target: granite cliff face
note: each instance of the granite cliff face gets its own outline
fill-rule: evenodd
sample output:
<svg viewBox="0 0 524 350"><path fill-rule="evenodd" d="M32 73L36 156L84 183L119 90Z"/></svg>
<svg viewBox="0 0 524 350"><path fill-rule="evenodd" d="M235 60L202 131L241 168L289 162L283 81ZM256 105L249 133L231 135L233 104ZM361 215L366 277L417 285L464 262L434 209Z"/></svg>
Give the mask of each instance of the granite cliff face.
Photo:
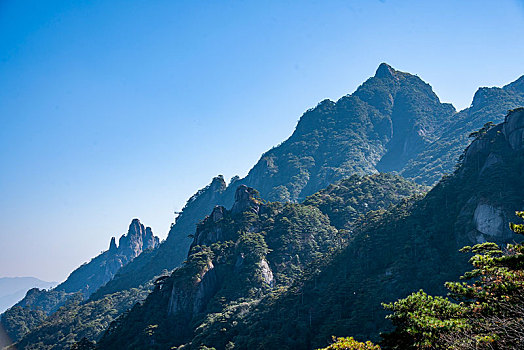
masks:
<svg viewBox="0 0 524 350"><path fill-rule="evenodd" d="M134 219L131 223L127 234L120 237L119 242L119 246L116 251L116 255L121 255L130 260L135 258L145 250L158 248L159 242L159 238L154 236L150 227L145 227L138 219Z"/></svg>
<svg viewBox="0 0 524 350"><path fill-rule="evenodd" d="M129 227L128 232L120 237L118 247L113 236L111 239L109 249L93 259L88 263L81 266L70 274L67 280L55 288L56 291L63 291L67 293L72 293L81 292L86 299L99 288L110 280L118 270L130 262L144 251L158 248L159 244L159 238L153 235L151 228L144 226L139 219L133 219Z"/></svg>
<svg viewBox="0 0 524 350"><path fill-rule="evenodd" d="M524 108L519 108L509 112L505 118L504 123L494 126L486 125L480 132L464 153L463 166L457 174L462 177L473 177L487 186L492 186L495 179L499 178L501 172L510 168L517 167L508 180L518 181L518 165L522 158L524 130ZM524 196L524 191L517 192L504 181L496 191L488 196L480 191L469 199L461 212L461 216L472 216L472 226L467 233L470 241L477 243L492 241L502 244L514 238L514 234L509 228L509 222L514 221L514 210L524 210L524 206L514 203L512 199L520 195Z"/></svg>
<svg viewBox="0 0 524 350"><path fill-rule="evenodd" d="M182 317L188 321L191 321L192 317L203 311L209 301L218 289L218 282L215 268L211 260L208 259L207 262L194 278L192 282L188 284L186 280L175 281L172 288L171 295L169 299L168 314Z"/></svg>
<svg viewBox="0 0 524 350"><path fill-rule="evenodd" d="M169 299L168 314L190 322L195 316L204 311L208 303L218 290L222 283L227 283L227 276L223 273L217 273L212 257L200 251L203 247L228 241L237 241L239 232L231 228L231 220L241 219L244 213L258 214L260 207L257 191L244 185L237 187L234 203L230 211L221 206L216 206L211 213L197 228L191 247L187 266L196 266L190 281L186 278L180 278L180 272L175 272L173 280L172 291ZM272 274L265 258L258 258L259 265L254 265L255 271L258 266L263 267L263 273L266 277L264 281ZM244 265L244 254L240 251L236 256L235 270ZM215 264L225 265L218 263L215 259ZM254 230L253 226L248 229Z"/></svg>
<svg viewBox="0 0 524 350"><path fill-rule="evenodd" d="M524 108L519 108L510 112L506 118L503 127L503 131L507 141L510 145L513 150L522 150L524 147Z"/></svg>

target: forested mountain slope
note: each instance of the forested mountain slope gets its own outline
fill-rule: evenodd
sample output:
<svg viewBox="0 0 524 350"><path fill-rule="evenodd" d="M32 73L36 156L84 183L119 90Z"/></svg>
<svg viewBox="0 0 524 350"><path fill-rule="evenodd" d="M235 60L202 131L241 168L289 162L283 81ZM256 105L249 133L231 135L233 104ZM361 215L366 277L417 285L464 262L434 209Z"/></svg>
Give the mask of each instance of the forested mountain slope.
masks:
<svg viewBox="0 0 524 350"><path fill-rule="evenodd" d="M471 106L457 113L449 126L439 139L409 162L400 172L405 177L412 178L416 181L430 184L439 180L443 174L451 172L457 161L457 157L469 143L468 137L470 133L480 129L487 122L499 123L503 121L507 111L524 105L524 76L514 82L503 87L481 88L475 93Z"/></svg>
<svg viewBox="0 0 524 350"><path fill-rule="evenodd" d="M97 293L95 297L140 285L181 264L187 254L191 241L189 237L198 221L216 205L232 206L235 189L242 184L258 189L263 199L281 201L299 201L330 184L347 176L382 171L396 171L421 183L430 185L439 180L443 174L452 172L459 155L468 143L467 135L477 130L488 121L501 122L509 109L524 105L524 77L502 88L482 88L476 93L472 107L458 113L450 104L441 103L429 84L424 82L417 76L395 70L386 64L381 64L374 75L365 82L352 94L343 97L336 102L326 100L309 110L301 117L293 134L281 144L265 153L244 179L235 177L228 186L221 177L214 178L210 185L196 193L188 202L172 227L166 241L156 253L143 256L127 266L104 288Z"/></svg>
<svg viewBox="0 0 524 350"><path fill-rule="evenodd" d="M100 342L100 348L108 349L126 338L128 348L167 348L185 343L184 349L198 349L204 346L220 349L240 348L259 349L313 349L327 344L333 335L351 335L363 339L377 339L380 332L389 329L381 302L390 302L422 288L433 293L444 293L444 281L457 279L467 268L467 258L457 250L464 245L488 241L502 243L516 239L508 226L515 210L524 209L524 109L516 109L508 115L505 122L493 127L487 126L475 134L475 139L466 150L456 171L444 179L424 197L406 199L387 210L371 211L354 225L344 225L345 217L350 219L355 197L344 194L362 190L363 181L355 177L348 183L341 182L308 198L304 204L281 204L247 200L247 204L234 204L230 212L219 207L199 226L186 264L163 281L141 306L136 306L128 315L112 325ZM366 194L357 197L356 204L365 202ZM336 229L330 222L349 229ZM247 187L239 187L241 191L252 193ZM238 199L253 197L236 194Z"/></svg>
<svg viewBox="0 0 524 350"><path fill-rule="evenodd" d="M444 281L454 281L468 269L467 256L458 251L462 246L488 241L507 243L517 238L509 228L508 222L516 220L515 210L524 210L524 109L519 109L510 113L503 124L481 131L466 151L463 161L452 175L446 177L423 198L413 201L407 200L383 213L373 212L365 218L354 232L346 248L315 273L294 284L288 291L263 300L251 314L244 319L245 323L236 328L239 332L227 332L222 335L240 348L260 349L265 348L294 349L309 349L326 345L333 335L351 335L359 339L378 339L379 333L388 329L390 325L384 317L386 313L380 303L394 301L422 288L432 294L445 294Z"/></svg>
<svg viewBox="0 0 524 350"><path fill-rule="evenodd" d="M191 342L195 344L226 344L220 336L222 328L231 326L230 321L248 314L260 300L275 290L285 290L303 275L304 271L313 268L343 246L348 238L353 222L370 210L385 208L412 195L423 193L424 188L398 176L382 174L362 177L355 175L319 192L302 204L267 202L259 200L257 191L244 185L239 186L235 195L235 201L230 210L218 205L205 220L199 224L186 263L169 277L159 280L157 287L141 306L135 306L128 315L113 324L100 343L103 348L113 348L126 338L125 348L144 348L153 343L162 348ZM331 224L331 219L342 224Z"/></svg>
<svg viewBox="0 0 524 350"><path fill-rule="evenodd" d="M95 292L94 286L99 283L96 277L86 290L81 277L78 285L72 282L45 296L44 312L33 307L27 315L22 307L12 320L29 320L26 324L40 324L45 317L70 297L68 286L90 297L87 302L72 300L68 314L86 314L85 310L96 310L105 324L125 310L125 303L118 302L121 295L143 295L156 277L167 275L174 268L181 265L188 253L197 224L218 205L228 208L234 206L236 189L243 184L260 191L260 199L291 203L306 200L303 204L294 206L309 205L318 209L329 218L329 226L338 231L338 237L350 236L358 241L359 234L371 228L374 222L384 222L381 213L370 214L370 221L360 221L356 227L353 223L371 208L385 208L384 204L393 202L393 196L374 187L375 191L385 196L369 196L363 188L369 185L364 177L357 186L350 178L327 188L325 187L351 175L394 171L413 178L423 184L432 184L444 173L452 171L455 161L468 141L467 136L488 121L500 122L507 109L524 105L523 78L502 88L480 88L470 108L457 113L451 105L441 103L429 85L416 76L395 70L386 64L381 64L375 75L364 83L352 94L343 97L336 102L326 100L304 114L290 138L264 154L243 180L236 177L227 185L222 176L215 177L211 183L191 197L171 228L167 239L157 249L145 251L122 268L104 285ZM472 211L482 236L470 230L460 239L469 240L494 233L493 222L499 225L506 220L493 218L506 210L489 204L472 201L465 203L452 227L467 221ZM300 284L302 272L313 273L300 261L298 273L282 286L286 290L264 292L255 299L262 300L261 305L271 299L285 300L280 293L291 295L288 286ZM52 318L45 326L74 332L72 338L64 340L61 344L70 344L80 334L85 334L92 339L98 338L102 329L93 332L87 327L80 327L69 322L59 325ZM24 344L53 340L38 330L27 336ZM422 204L416 203L397 208L397 216L409 215ZM377 330L363 325L361 330L341 334L374 335ZM103 300L108 298L114 302L116 312L103 310ZM447 198L438 204L440 208L456 205L456 198ZM240 344L247 339L226 332L228 340ZM79 277L101 276L85 268ZM500 156L494 155L485 162L496 164ZM36 292L29 300L40 301L42 293ZM324 343L318 339L306 339L306 344ZM325 264L331 255L321 251ZM24 329L15 337L19 339L30 329ZM307 311L312 326L314 311ZM339 246L347 242L343 238L335 240ZM303 339L293 338L300 346L304 346ZM439 217L437 227L448 221ZM259 313L253 312L248 317L258 317ZM443 274L454 273L450 267ZM449 245L453 242L447 239L443 245ZM398 180L388 179L383 184ZM326 189L308 198L322 188ZM371 307L363 301L362 307ZM272 307L264 307L264 313ZM242 313L242 322L246 322Z"/></svg>
<svg viewBox="0 0 524 350"><path fill-rule="evenodd" d="M52 288L58 284L55 282L48 282L32 277L2 277L0 280L0 313L2 313L24 297L27 291L32 288L40 288L45 289Z"/></svg>

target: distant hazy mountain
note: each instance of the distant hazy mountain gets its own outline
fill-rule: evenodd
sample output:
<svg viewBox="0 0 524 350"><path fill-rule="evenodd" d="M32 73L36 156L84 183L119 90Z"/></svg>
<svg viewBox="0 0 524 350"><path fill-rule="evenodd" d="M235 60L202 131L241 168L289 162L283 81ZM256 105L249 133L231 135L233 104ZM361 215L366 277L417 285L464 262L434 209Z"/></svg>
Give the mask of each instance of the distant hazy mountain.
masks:
<svg viewBox="0 0 524 350"><path fill-rule="evenodd" d="M2 277L0 280L0 313L2 313L22 299L28 290L33 288L48 289L57 285L57 282L47 282L34 277Z"/></svg>
<svg viewBox="0 0 524 350"><path fill-rule="evenodd" d="M72 272L66 280L51 290L41 290L37 288L27 288L18 300L14 300L16 304L4 313L1 320L2 325L12 340L19 340L22 336L40 325L46 317L68 303L81 302L112 278L117 271L138 256L144 251L149 252L156 249L159 245L159 238L153 235L151 228L145 226L137 219L133 219L126 234L120 237L118 247L114 237L110 240L109 249L96 256L89 262L82 265Z"/></svg>

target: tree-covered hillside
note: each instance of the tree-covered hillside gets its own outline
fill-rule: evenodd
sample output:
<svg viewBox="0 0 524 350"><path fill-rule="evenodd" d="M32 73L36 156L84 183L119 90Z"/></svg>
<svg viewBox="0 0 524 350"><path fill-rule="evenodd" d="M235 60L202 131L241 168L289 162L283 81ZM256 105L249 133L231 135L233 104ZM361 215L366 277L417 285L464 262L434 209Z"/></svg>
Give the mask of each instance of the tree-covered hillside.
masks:
<svg viewBox="0 0 524 350"><path fill-rule="evenodd" d="M431 185L440 179L442 175L452 172L459 156L468 143L468 135L478 129L488 121L501 122L508 109L524 106L524 91L522 78L502 88L480 89L475 96L473 106L459 113L449 104L441 103L429 84L412 74L397 71L386 64L381 64L374 75L365 82L352 94L344 96L336 102L326 100L304 113L292 135L285 141L262 155L260 159L245 178L234 177L228 186L221 178L214 178L210 185L198 192L190 199L170 231L167 240L156 253L143 256L127 266L104 288L97 293L95 297L140 285L163 273L180 265L186 257L191 241L188 235L192 234L197 223L216 205L232 206L235 189L242 184L258 189L264 200L299 201L340 179L356 174L374 173L378 171L396 171L422 184Z"/></svg>
<svg viewBox="0 0 524 350"><path fill-rule="evenodd" d="M503 87L481 88L475 93L471 106L455 114L451 123L442 136L429 147L414 158L400 172L404 177L412 178L417 182L431 184L439 180L443 174L450 173L457 161L460 154L471 141L468 137L470 133L480 129L488 122L499 123L503 121L507 111L524 105L524 76L514 82Z"/></svg>
<svg viewBox="0 0 524 350"><path fill-rule="evenodd" d="M42 320L40 324L27 334L15 345L16 349L35 349L33 350L69 349L74 344L83 338L90 339L98 339L103 332L108 328L109 324L121 314L127 311L137 303L143 301L151 290L151 286L148 288L132 289L110 295L98 300L84 302L80 295L75 298L70 298L66 304L60 308L50 316Z"/></svg>
<svg viewBox="0 0 524 350"><path fill-rule="evenodd" d="M357 184L366 186L374 193L386 183L394 183L397 177L384 181L386 175L364 178L352 177L308 198L305 205L254 202L250 205L234 205L230 212L218 206L200 226L193 240L193 247L185 265L163 280L146 301L113 324L101 340L99 347L103 349L114 347L121 339L126 339L128 348L167 348L180 345L185 349L213 348L220 349L312 349L327 345L333 336L351 335L358 339L378 340L380 333L391 328L381 303L394 301L422 288L433 294L445 294L444 282L456 280L467 268L467 257L458 252L463 245L492 241L502 243L516 239L507 224L513 220L513 208L524 208L524 109L517 109L507 116L505 123L495 126L487 125L471 136L475 139L466 150L456 171L443 179L427 195L402 199L400 203L387 209L370 211L351 225L332 226L331 222L341 222L352 213L355 198L366 199ZM321 246L305 239L314 232L320 234L328 245ZM399 192L404 186L392 185ZM377 186L368 187L368 180ZM315 207L315 202L325 213ZM306 250L313 254L303 255Z"/></svg>
<svg viewBox="0 0 524 350"><path fill-rule="evenodd" d="M454 174L445 178L422 199L404 201L386 212L373 212L359 222L346 248L315 273L296 282L288 291L263 300L245 321L239 332L226 335L238 348L263 349L271 348L288 349L309 349L327 345L333 336L352 336L361 340L378 340L380 332L390 329L391 325L385 319L386 312L380 303L394 301L422 288L432 294L445 294L444 282L457 280L467 269L467 256L459 252L461 246L489 241L500 243L511 242L516 238L509 228L509 222L513 220L514 209L524 209L524 146L522 137L524 133L524 110L516 110L509 114L505 123L479 133L465 153L462 163Z"/></svg>
<svg viewBox="0 0 524 350"><path fill-rule="evenodd" d="M102 348L112 348L122 339L127 339L126 348L141 348L153 343L162 348L191 342L195 348L203 344L213 344L223 349L230 340L221 336L224 331L234 329L263 298L270 297L276 291L284 291L308 271L312 271L346 243L350 235L348 230L331 225L331 219L338 220L349 215L349 221L341 226L351 228L351 222L369 211L387 207L407 197L423 191L422 187L396 176L385 174L362 177L354 176L318 193L310 199L311 203L298 204L260 201L256 191L244 186L239 186L231 211L217 205L213 211L198 227L193 239L192 249L184 265L167 278L162 279L155 290L141 306L136 306L130 313L113 324L100 342ZM379 194L376 200L369 200L373 193ZM314 202L324 207L319 209Z"/></svg>
<svg viewBox="0 0 524 350"><path fill-rule="evenodd" d="M245 325L234 329L225 327L217 341L245 345L257 339L258 328L251 326L275 317L275 338L269 337L263 341L292 348L325 345L329 330L345 330L340 335L374 337L385 325L382 316L384 311L373 304L384 295L397 298L423 283L433 283L428 290L439 291L441 281L456 277L464 258L456 258L455 253L461 243L488 240L504 241L511 235L503 229L509 212L519 208L520 198L513 181L521 181L509 157L520 157L515 149L508 149L505 127L492 128L488 121L500 122L506 110L524 104L522 78L502 88L479 89L471 107L457 114L451 105L441 103L430 86L417 77L382 64L374 76L361 85L355 92L334 102L326 100L304 113L290 138L264 154L244 179L234 177L228 185L220 175L190 198L170 230L168 237L158 249L145 251L127 264L108 264L102 255L72 274L69 282L44 298L45 310L36 307L13 309L14 314L4 326L17 339L43 339L31 331L78 291L90 300L75 305L69 315L82 312L84 305L132 292L132 288L142 289L161 276L162 280L143 307L137 306L128 318L168 301L162 286L176 282L175 274L205 274L207 269L226 274L234 271L231 260L244 233L254 227L267 233L273 219L284 230L290 217L279 218L282 211L291 210L295 218L287 232L290 238L280 232L276 241L249 236L246 244L269 249L263 260L258 260L243 278L250 283L262 276L269 277L266 264L279 288L260 288L250 301L248 314L243 308L229 312L227 306L244 298L228 296L214 308L197 312L177 339L182 343L191 339L204 344L215 327L198 318L210 314L229 314L227 322ZM236 190L240 185L260 190L259 208L273 208L267 220L257 212L251 227L227 226L228 236L195 243L195 228L201 229L206 217L217 205L234 210ZM329 247L314 245L309 248L316 254L303 256L278 246L279 242L304 247L294 229L300 229L300 215L317 217L311 224L322 232L327 226L336 233L336 239L328 239ZM461 158L464 163L452 176L446 177L434 188L430 197L387 208L407 195L422 192L422 188L393 175L360 176L381 171L394 171L424 184L433 184L444 173L451 172L472 133L477 138ZM328 292L337 288L334 278L346 289L359 283L372 292L364 299L355 291L354 297L342 293L343 303ZM85 332L94 341L102 331L88 333L73 325L70 330L75 336L62 344L70 344ZM223 241L235 243L218 251L196 248ZM333 305L343 305L352 309L350 315L338 313L339 320L334 320ZM196 270L183 266L169 278L164 277L195 255ZM271 259L275 250L293 262L281 266ZM120 313L104 313L103 308L93 308L106 323ZM283 345L278 340L289 326L296 328ZM306 299L308 295L327 303L321 308ZM155 327L146 334L166 334ZM423 279L428 273L436 273L436 279ZM215 270L216 257L225 263ZM281 315L275 310L282 306L288 313ZM364 308L372 310L371 315L360 315ZM139 345L146 340L132 333ZM375 256L376 247L388 247ZM111 331L124 330L125 326L115 326ZM327 218L326 227L317 226ZM318 268L308 268L314 260ZM251 289L238 289L242 295ZM151 317L144 320L156 320L154 311ZM111 268L106 273L98 268ZM191 244L195 248L187 255Z"/></svg>

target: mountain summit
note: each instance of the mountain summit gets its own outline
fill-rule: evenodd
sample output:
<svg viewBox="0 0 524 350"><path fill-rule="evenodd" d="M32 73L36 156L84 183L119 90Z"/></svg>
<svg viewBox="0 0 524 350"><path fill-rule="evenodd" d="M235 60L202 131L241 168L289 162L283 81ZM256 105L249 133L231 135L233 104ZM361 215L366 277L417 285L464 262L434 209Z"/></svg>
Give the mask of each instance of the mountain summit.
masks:
<svg viewBox="0 0 524 350"><path fill-rule="evenodd" d="M492 125L502 121L508 110L524 104L523 78L502 88L479 88L470 107L457 113L452 105L441 102L430 86L415 75L398 71L385 63L353 93L335 101L325 100L302 115L293 134L278 146L264 153L245 178L234 177L228 186L221 175L190 198L170 230L167 240L154 250L159 241L137 220L132 221L128 233L118 241L111 239L110 249L73 272L66 282L51 291L29 291L24 302L8 311L2 322L21 348L44 341L66 347L84 337L94 340L109 326L99 345L111 349L124 338L136 347L165 343L219 344L218 348L251 348L264 342L268 348L280 348L283 340L288 348L309 348L323 345L335 328L359 337L376 336L384 325L380 302L423 287L431 292L441 290L443 281L458 276L466 259L457 256L458 244L507 240L510 212L521 207L523 113L517 109L507 117L506 124ZM457 159L461 160L453 174L442 179L427 196L403 197L421 192L420 186L388 172L395 172L424 184L433 184L454 167ZM38 327L26 335L28 320ZM464 151L472 135L475 141ZM108 324L128 309L127 314ZM81 322L70 315L81 315ZM38 306L46 308L43 316ZM151 287L154 291L144 300Z"/></svg>
<svg viewBox="0 0 524 350"><path fill-rule="evenodd" d="M374 77L377 78L394 78L395 71L391 66L386 63L381 63L377 69Z"/></svg>
<svg viewBox="0 0 524 350"><path fill-rule="evenodd" d="M138 218L132 220L129 226L128 232L120 237L118 248L116 245L114 236L111 238L109 250L106 251L94 258L88 263L81 266L70 274L67 280L55 288L56 291L63 291L67 293L74 293L80 291L87 297L111 279L118 270L127 264L139 255L145 250L154 249L159 246L159 238L153 235L150 227L145 227Z"/></svg>
<svg viewBox="0 0 524 350"><path fill-rule="evenodd" d="M367 174L382 171L401 171L404 165L440 137L456 112L451 104L441 103L429 84L425 83L417 76L395 70L384 62L378 68L375 76L368 79L352 94L344 96L337 101L324 100L314 108L306 111L300 119L293 134L280 145L265 153L245 178L238 181L259 190L263 199L282 201L297 201L342 178L355 174Z"/></svg>
<svg viewBox="0 0 524 350"><path fill-rule="evenodd" d="M144 256L124 268L104 287L95 294L99 298L125 288L135 287L161 274L163 269L171 269L181 264L187 255L192 240L187 236L192 233L197 222L202 219L217 205L229 207L233 204L236 188L242 184L258 190L262 199L275 201L294 202L299 201L332 183L355 174L371 174L381 172L396 172L421 184L432 185L446 173L452 172L458 158L469 142L468 135L490 121L497 123L502 122L508 110L524 105L524 77L502 88L481 88L476 94L471 107L457 113L451 104L441 103L431 86L415 75L397 70L382 62L376 71L375 75L367 80L352 94L344 96L337 101L324 100L303 114L291 136L279 145L264 153L245 178L235 177L227 187L222 176L217 177L206 187L190 198L168 234L168 238L155 255Z"/></svg>

